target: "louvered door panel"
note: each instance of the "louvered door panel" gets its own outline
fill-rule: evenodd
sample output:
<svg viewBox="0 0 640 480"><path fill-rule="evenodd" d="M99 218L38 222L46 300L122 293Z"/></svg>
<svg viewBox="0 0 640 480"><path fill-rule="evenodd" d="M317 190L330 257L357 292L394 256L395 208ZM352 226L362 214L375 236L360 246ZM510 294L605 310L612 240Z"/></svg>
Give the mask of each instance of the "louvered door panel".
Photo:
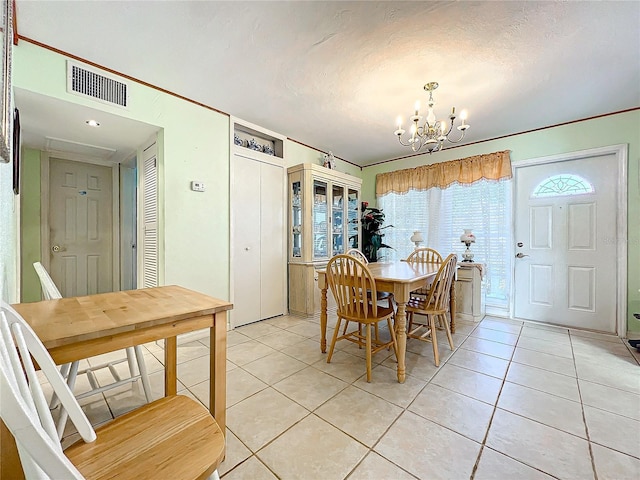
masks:
<svg viewBox="0 0 640 480"><path fill-rule="evenodd" d="M143 223L142 246L142 288L154 287L158 285L158 220L157 197L157 159L155 153L151 156L144 159L143 166L142 193L143 213L142 211Z"/></svg>

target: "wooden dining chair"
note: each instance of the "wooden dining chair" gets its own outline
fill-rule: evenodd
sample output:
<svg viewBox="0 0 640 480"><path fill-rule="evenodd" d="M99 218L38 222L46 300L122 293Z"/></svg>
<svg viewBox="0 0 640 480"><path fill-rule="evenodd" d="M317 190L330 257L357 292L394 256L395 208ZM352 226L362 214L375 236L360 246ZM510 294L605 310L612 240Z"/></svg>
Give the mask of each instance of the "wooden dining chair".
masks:
<svg viewBox="0 0 640 480"><path fill-rule="evenodd" d="M33 330L16 311L4 302L0 302L0 417L15 438L24 474L27 479L103 479L110 478L143 480L148 479L193 479L218 478L217 468L223 457L225 441L223 433L215 420L202 404L186 396L171 396L162 398L128 413L94 430L44 346ZM50 412L34 367L34 359L60 400L82 439L63 451Z"/></svg>
<svg viewBox="0 0 640 480"><path fill-rule="evenodd" d="M367 382L371 382L372 355L383 349L393 346L397 358L397 344L395 332L392 323L394 312L393 308L379 306L377 302L369 300L377 297L377 290L375 280L368 268L366 263L351 255L342 254L332 257L329 261L326 268L327 282L336 301L338 321L335 328L326 363L330 363L336 343L341 340L347 340L366 348L366 360ZM385 342L380 340L378 336L372 337L371 326L383 321L387 321L391 341ZM340 334L341 325L343 320L349 322L358 322L358 330Z"/></svg>
<svg viewBox="0 0 640 480"><path fill-rule="evenodd" d="M363 252L356 248L352 248L346 251L346 255L351 255L360 260L364 263L368 265L368 260ZM390 292L386 292L378 291L376 297L378 301L384 300L388 300L388 307L393 309L393 294ZM375 324L374 327L376 341L379 337L378 324ZM343 331L345 335L350 321L346 321ZM369 291L369 298L371 298L371 295Z"/></svg>
<svg viewBox="0 0 640 480"><path fill-rule="evenodd" d="M440 253L437 250L427 247L415 249L407 258L406 261L416 263L441 263L443 259Z"/></svg>
<svg viewBox="0 0 640 480"><path fill-rule="evenodd" d="M393 308L393 293L389 292L377 291L377 300L379 301L384 300L388 300L388 308ZM367 265L369 263L364 253L356 248L351 249L347 250L346 254L351 255L360 260Z"/></svg>
<svg viewBox="0 0 640 480"><path fill-rule="evenodd" d="M442 256L437 250L426 247L416 249L407 257L406 261L412 263L432 263L437 264L442 263ZM427 283L424 287L418 289L411 292L411 296L418 296L424 298L428 293L431 283Z"/></svg>
<svg viewBox="0 0 640 480"><path fill-rule="evenodd" d="M452 352L454 347L450 329L450 323L446 315L450 312L450 300L451 284L454 278L457 266L457 258L456 254L451 254L443 261L425 298L412 297L407 304L406 310L408 319L408 325L407 338L412 338L432 343L435 362L435 366L439 366L439 356L436 332L436 320L438 320L440 328L444 329ZM423 324L414 319L416 315L426 316L427 320Z"/></svg>
<svg viewBox="0 0 640 480"><path fill-rule="evenodd" d="M130 383L140 380L147 402L152 402L152 393L142 349L140 346L126 348L126 358L119 358L106 363L79 370L79 361L61 365L60 374L65 378L70 389L74 390L76 380L78 375L86 374L91 388L85 392L75 396L78 400ZM35 262L33 266L39 278L43 294L46 300L63 298L61 294L48 272L40 262ZM100 387L94 372L107 368L113 377L113 382ZM56 422L59 438L62 438L67 419L67 414L62 408ZM121 377L115 366L126 361L128 362L130 377ZM54 408L59 404L55 393L50 402L50 408ZM136 372L136 364L138 368Z"/></svg>

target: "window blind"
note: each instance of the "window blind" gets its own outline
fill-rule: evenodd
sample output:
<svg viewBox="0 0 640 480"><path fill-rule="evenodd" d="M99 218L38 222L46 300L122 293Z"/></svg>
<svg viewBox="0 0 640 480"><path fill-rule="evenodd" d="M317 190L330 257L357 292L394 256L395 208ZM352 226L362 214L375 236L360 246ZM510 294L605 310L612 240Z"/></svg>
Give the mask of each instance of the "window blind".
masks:
<svg viewBox="0 0 640 480"><path fill-rule="evenodd" d="M510 181L481 181L470 185L454 184L445 189L433 188L421 191L411 190L405 194L390 193L378 198L378 204L385 214L385 225L395 225L384 230L384 242L394 248L382 251L388 261L406 258L415 246L409 239L415 230L422 231L426 246L437 249L444 257L450 253L456 253L460 258L466 247L458 240L465 229L472 229L477 241L470 247L474 255L474 261L485 264L486 305L504 309L508 308L511 283L511 208Z"/></svg>

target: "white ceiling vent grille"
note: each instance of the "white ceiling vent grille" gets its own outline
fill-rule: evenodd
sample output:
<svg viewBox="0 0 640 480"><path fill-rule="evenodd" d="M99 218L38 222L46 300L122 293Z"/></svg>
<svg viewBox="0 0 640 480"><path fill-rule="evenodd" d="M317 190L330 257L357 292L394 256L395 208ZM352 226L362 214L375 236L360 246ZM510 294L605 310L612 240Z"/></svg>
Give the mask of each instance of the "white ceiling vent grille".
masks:
<svg viewBox="0 0 640 480"><path fill-rule="evenodd" d="M126 108L129 106L129 93L128 84L121 81L114 76L109 76L98 70L94 69L69 61L67 63L67 92L91 98L111 105L115 105Z"/></svg>

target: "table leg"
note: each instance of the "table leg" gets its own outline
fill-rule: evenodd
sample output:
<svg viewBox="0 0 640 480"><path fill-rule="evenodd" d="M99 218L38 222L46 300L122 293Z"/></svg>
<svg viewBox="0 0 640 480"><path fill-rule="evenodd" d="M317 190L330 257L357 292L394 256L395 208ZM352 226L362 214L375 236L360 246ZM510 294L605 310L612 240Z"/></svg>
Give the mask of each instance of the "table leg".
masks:
<svg viewBox="0 0 640 480"><path fill-rule="evenodd" d="M398 348L397 362L398 361L397 373L398 383L405 383L406 369L405 361L406 349L406 343L407 339L406 332L406 303L397 302L396 323L397 329L396 331Z"/></svg>
<svg viewBox="0 0 640 480"><path fill-rule="evenodd" d="M320 317L321 339L321 352L326 354L327 348L326 334L327 324L327 287L321 289L321 312Z"/></svg>
<svg viewBox="0 0 640 480"><path fill-rule="evenodd" d="M450 294L450 330L452 334L455 333L456 328L455 323L456 306L455 289L455 278L451 283Z"/></svg>
<svg viewBox="0 0 640 480"><path fill-rule="evenodd" d="M165 396L173 395L177 395L177 336L165 338L165 352L164 356L165 360Z"/></svg>
<svg viewBox="0 0 640 480"><path fill-rule="evenodd" d="M227 312L223 311L214 315L214 323L212 328L210 328L210 398L209 409L224 434L226 435L226 350L227 324Z"/></svg>

